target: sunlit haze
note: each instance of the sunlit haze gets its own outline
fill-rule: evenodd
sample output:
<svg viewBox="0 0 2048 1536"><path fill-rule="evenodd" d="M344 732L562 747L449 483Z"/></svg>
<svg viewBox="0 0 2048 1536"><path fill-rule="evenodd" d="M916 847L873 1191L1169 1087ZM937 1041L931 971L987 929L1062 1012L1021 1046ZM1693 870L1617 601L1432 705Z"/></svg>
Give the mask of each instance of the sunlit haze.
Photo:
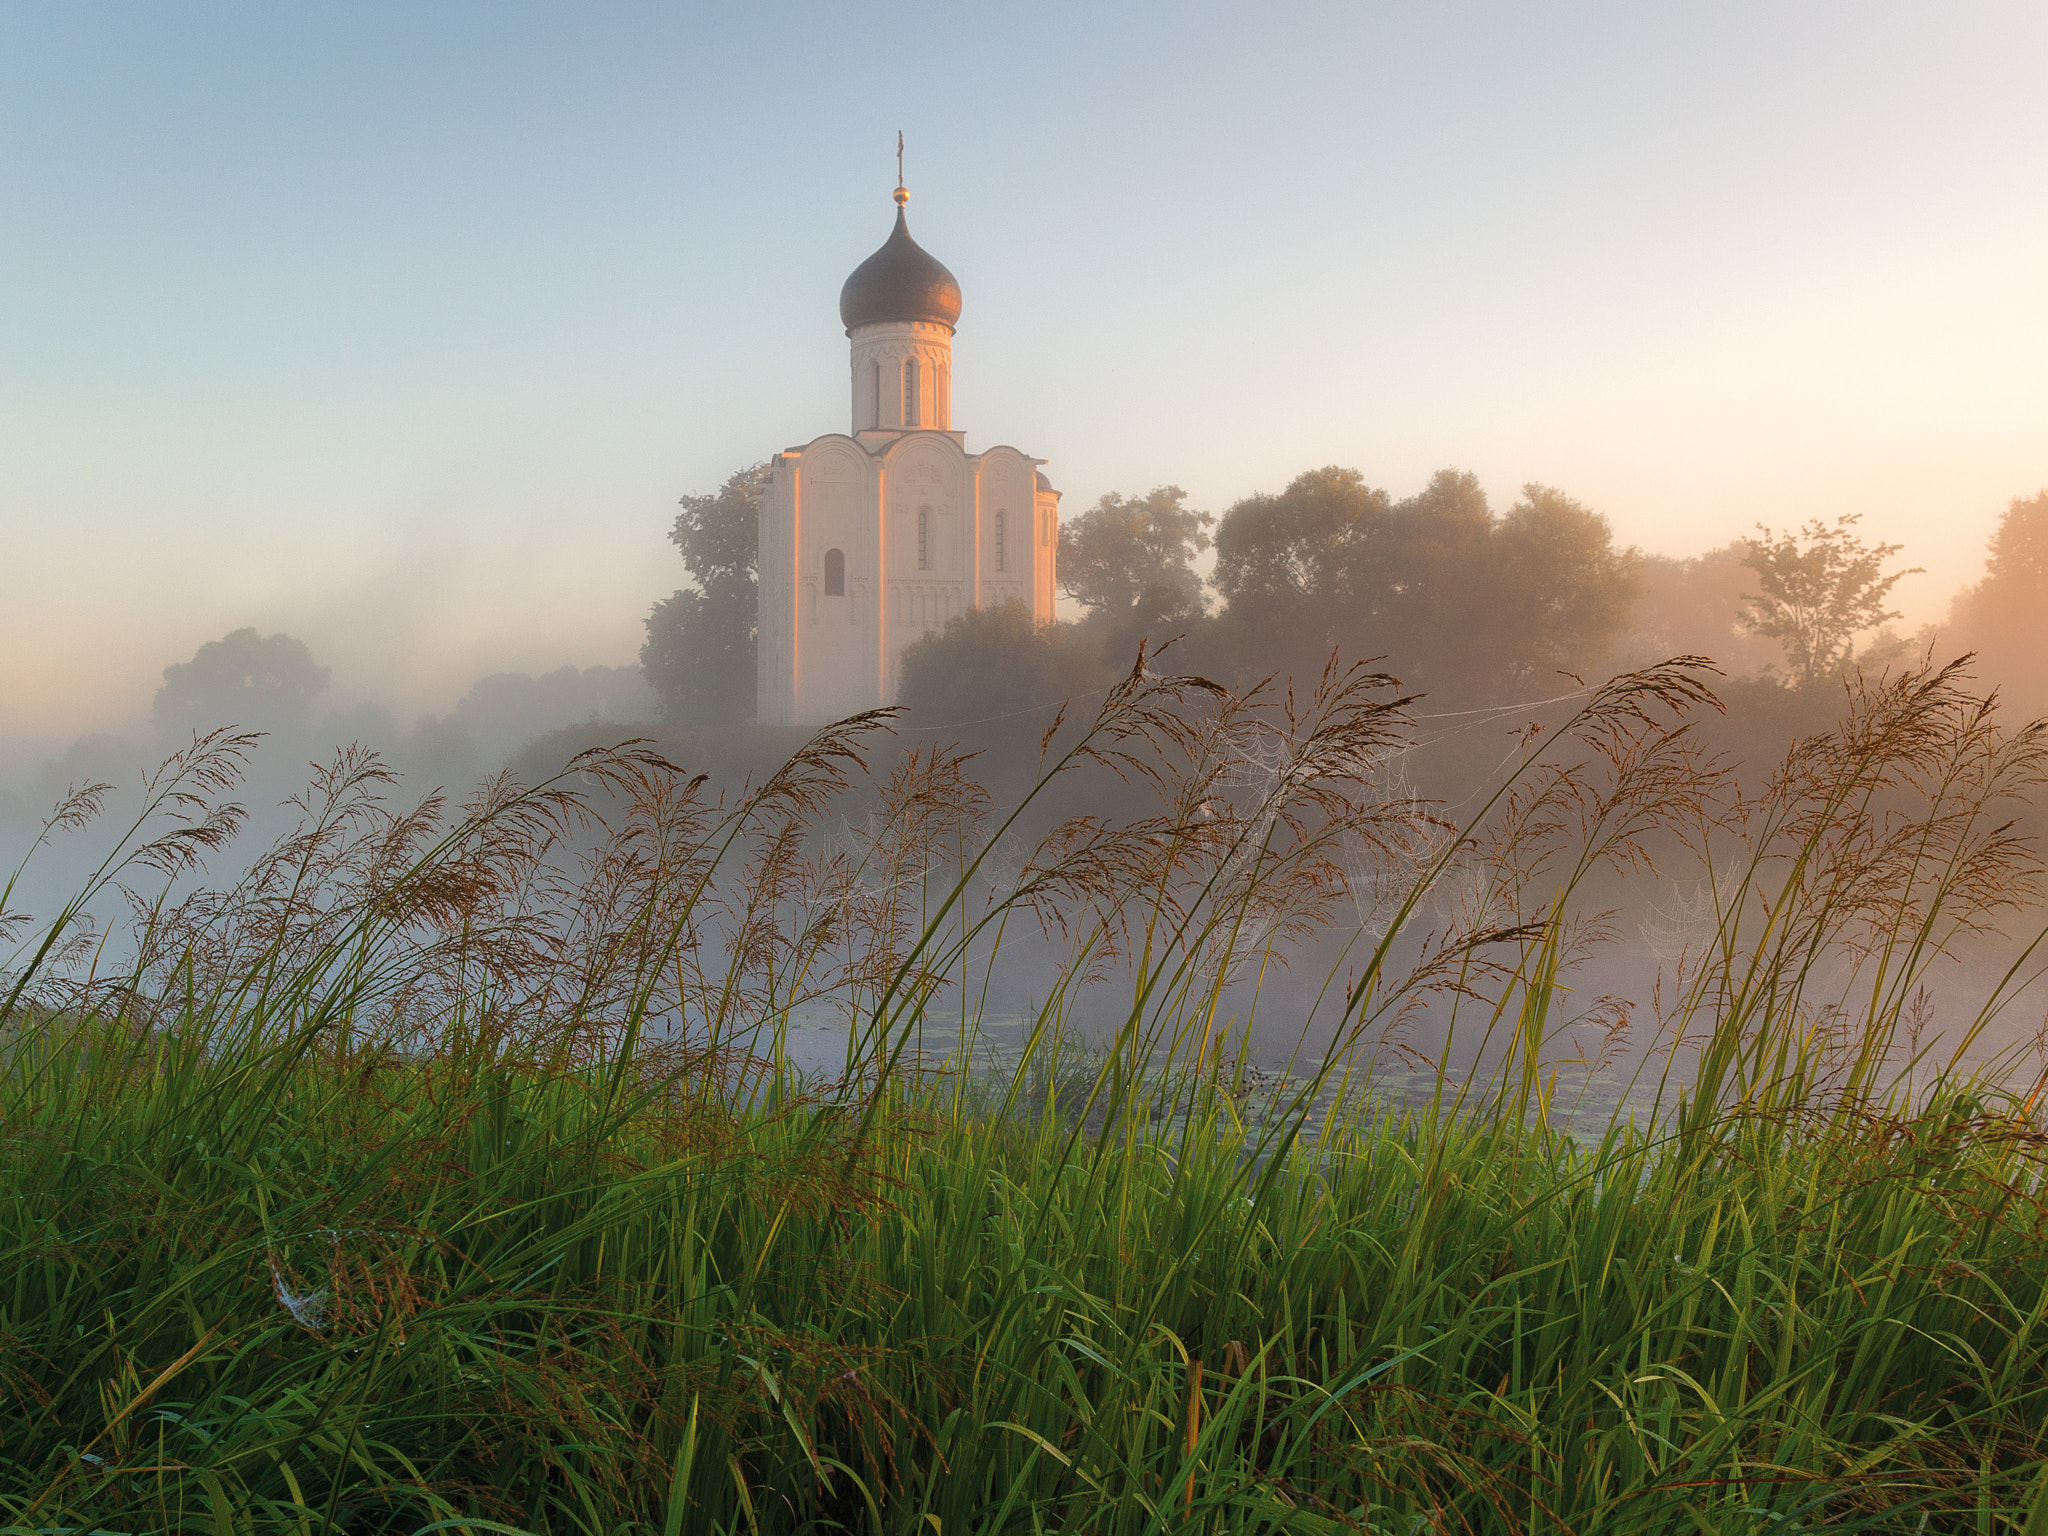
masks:
<svg viewBox="0 0 2048 1536"><path fill-rule="evenodd" d="M89 730L140 731L163 667L240 625L299 635L334 673L333 702L443 711L483 672L631 663L650 603L684 579L666 533L678 496L846 422L846 355L835 307L841 281L889 231L896 131L906 134L911 229L961 280L953 417L975 450L1008 441L1044 457L1068 511L1171 480L1209 511L1332 462L1405 496L1446 464L1475 471L1499 508L1540 480L1607 514L1621 542L1683 556L1751 531L1849 512L1927 571L1896 590L1910 624L1939 618L2010 499L2048 485L2048 11L2037 5L1150 7L17 6L0 13L0 526L5 554L0 730L17 759Z"/></svg>

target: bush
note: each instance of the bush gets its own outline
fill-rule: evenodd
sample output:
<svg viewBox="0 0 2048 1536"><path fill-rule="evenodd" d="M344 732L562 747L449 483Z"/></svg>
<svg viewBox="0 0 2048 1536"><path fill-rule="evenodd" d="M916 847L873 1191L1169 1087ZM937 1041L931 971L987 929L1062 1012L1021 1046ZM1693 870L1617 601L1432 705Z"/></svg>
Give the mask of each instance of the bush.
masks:
<svg viewBox="0 0 2048 1536"><path fill-rule="evenodd" d="M900 661L897 697L911 727L929 731L951 731L1008 719L1032 718L1021 729L1035 738L1068 699L1092 699L1103 691L1113 677L1101 659L1099 643L1080 627L1062 623L1036 624L1027 605L1014 603L994 607L970 609L908 647Z"/></svg>

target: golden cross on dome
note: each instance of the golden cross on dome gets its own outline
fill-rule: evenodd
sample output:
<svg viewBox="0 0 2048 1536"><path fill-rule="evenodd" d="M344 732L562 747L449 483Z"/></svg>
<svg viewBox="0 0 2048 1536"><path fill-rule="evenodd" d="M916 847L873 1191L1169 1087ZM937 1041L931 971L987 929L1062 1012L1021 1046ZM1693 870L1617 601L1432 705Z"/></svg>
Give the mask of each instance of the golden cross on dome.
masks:
<svg viewBox="0 0 2048 1536"><path fill-rule="evenodd" d="M900 210L907 202L908 194L903 184L903 134L899 129L897 149L898 171L898 185L894 194L894 199Z"/></svg>

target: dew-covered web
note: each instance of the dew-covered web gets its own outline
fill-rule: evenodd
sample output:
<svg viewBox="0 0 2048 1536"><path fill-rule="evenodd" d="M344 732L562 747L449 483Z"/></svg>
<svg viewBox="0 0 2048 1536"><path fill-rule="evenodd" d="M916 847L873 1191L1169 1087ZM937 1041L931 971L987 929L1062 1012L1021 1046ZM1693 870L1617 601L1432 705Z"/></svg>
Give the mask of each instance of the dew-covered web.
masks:
<svg viewBox="0 0 2048 1536"><path fill-rule="evenodd" d="M318 1334L325 1328L329 1292L324 1289L301 1291L294 1290L274 1260L271 1266L274 1291L280 1306L299 1326Z"/></svg>
<svg viewBox="0 0 2048 1536"><path fill-rule="evenodd" d="M1030 841L1014 827L1003 831L990 846L983 860L982 869L991 890L999 898L1017 889L1022 882L1033 849Z"/></svg>
<svg viewBox="0 0 2048 1536"><path fill-rule="evenodd" d="M1719 916L1711 883L1705 880L1682 883L1673 879L1667 899L1649 902L1639 924L1642 939L1658 961L1667 966L1680 966L1698 958L1705 944L1718 927Z"/></svg>
<svg viewBox="0 0 2048 1536"><path fill-rule="evenodd" d="M1332 854L1343 876L1357 926L1374 937L1382 936L1404 898L1441 855L1453 833L1429 813L1396 753L1377 762L1356 793L1356 825L1343 831L1335 841ZM1259 810L1255 832L1261 837L1284 806L1290 774L1300 769L1295 746L1281 730L1264 721L1249 721L1221 739L1231 763L1222 780L1228 787L1244 789Z"/></svg>
<svg viewBox="0 0 2048 1536"><path fill-rule="evenodd" d="M1451 830L1427 812L1400 762L1383 762L1361 796L1361 811L1376 824L1374 838L1358 830L1347 830L1338 842L1338 854L1360 929L1375 939L1383 936L1408 893L1438 859L1452 836Z"/></svg>
<svg viewBox="0 0 2048 1536"><path fill-rule="evenodd" d="M1229 786L1249 790L1261 806L1269 805L1275 798L1283 777L1294 755L1292 744L1277 727L1258 719L1247 719L1222 734L1219 745L1231 764L1222 779Z"/></svg>

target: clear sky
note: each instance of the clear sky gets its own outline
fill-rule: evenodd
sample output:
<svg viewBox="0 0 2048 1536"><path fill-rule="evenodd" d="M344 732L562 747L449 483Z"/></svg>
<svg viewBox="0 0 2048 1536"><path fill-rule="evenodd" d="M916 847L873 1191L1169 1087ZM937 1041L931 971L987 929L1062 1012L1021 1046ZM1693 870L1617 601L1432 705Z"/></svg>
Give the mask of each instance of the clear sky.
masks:
<svg viewBox="0 0 2048 1536"><path fill-rule="evenodd" d="M296 633L335 671L335 699L438 712L484 672L630 661L649 605L681 580L665 534L677 496L846 421L839 283L888 232L895 131L906 131L913 231L963 283L954 404L972 449L1005 440L1045 458L1072 514L1104 492L1177 481L1210 510L1331 461L1406 495L1444 464L1475 470L1502 508L1525 480L1551 482L1608 514L1622 541L1686 555L1768 524L1853 511L1927 570L1896 593L1917 621L1975 575L1998 512L2048 479L2048 6L1945 4L897 6L51 4L0 6L0 734L15 752L91 729L138 730L163 666L241 624Z"/></svg>

